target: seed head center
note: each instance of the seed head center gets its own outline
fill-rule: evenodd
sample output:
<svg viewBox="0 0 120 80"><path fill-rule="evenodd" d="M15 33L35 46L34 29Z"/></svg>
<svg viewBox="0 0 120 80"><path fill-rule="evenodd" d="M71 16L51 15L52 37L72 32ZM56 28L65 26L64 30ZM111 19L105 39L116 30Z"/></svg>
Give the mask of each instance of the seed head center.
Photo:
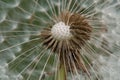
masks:
<svg viewBox="0 0 120 80"><path fill-rule="evenodd" d="M66 23L62 22L58 22L60 23L56 23L55 26L54 24L51 30L52 35L55 39L62 40L69 39L72 35L70 32L70 26L64 24Z"/></svg>

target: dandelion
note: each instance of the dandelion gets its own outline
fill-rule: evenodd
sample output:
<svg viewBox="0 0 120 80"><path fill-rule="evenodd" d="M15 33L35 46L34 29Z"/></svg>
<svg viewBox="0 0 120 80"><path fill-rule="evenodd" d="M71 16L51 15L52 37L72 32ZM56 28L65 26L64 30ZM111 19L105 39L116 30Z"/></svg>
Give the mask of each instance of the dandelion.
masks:
<svg viewBox="0 0 120 80"><path fill-rule="evenodd" d="M109 79L116 80L120 80L118 73L120 72L119 67L119 54L120 48L119 50L120 44L119 39L119 28L120 24L119 22L120 18L119 14L120 4L120 0L30 0L32 1L26 0L10 0L12 1L0 0L0 11L1 9L0 16L0 70L1 74L0 79L5 80L111 80Z"/></svg>

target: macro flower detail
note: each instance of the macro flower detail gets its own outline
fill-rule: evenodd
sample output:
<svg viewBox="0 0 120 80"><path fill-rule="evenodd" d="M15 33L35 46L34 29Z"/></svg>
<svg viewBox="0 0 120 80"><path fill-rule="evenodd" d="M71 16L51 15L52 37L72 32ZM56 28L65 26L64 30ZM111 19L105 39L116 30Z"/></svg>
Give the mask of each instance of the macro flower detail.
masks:
<svg viewBox="0 0 120 80"><path fill-rule="evenodd" d="M120 53L120 32L119 34L120 26L120 0L0 0L0 80L110 80L108 79L116 80L120 80L119 73L120 59L119 61L120 56L119 51Z"/></svg>

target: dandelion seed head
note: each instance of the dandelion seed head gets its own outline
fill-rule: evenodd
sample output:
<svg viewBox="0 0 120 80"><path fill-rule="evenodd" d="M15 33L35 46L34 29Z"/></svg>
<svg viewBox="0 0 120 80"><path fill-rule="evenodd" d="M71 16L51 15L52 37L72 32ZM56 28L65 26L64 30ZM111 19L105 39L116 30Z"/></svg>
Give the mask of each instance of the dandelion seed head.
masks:
<svg viewBox="0 0 120 80"><path fill-rule="evenodd" d="M6 13L2 13L0 16L0 23L2 23L6 18ZM2 15L2 16L1 17L1 15Z"/></svg>
<svg viewBox="0 0 120 80"><path fill-rule="evenodd" d="M59 20L61 21L55 24L51 26L53 27L47 28L46 28L42 31L40 36L41 36L43 40L43 44L46 48L51 50L54 53L56 53L61 56L59 56L60 62L61 64L65 63L66 69L67 72L71 72L75 73L75 69L80 70L84 71L82 72L87 72L81 60L81 51L80 51L83 46L85 45L86 41L90 40L91 32L92 32L92 28L82 15L75 13L70 13L69 11L67 12L63 12L59 15L58 16L58 20ZM77 60L78 62L78 63L76 62ZM73 66L75 65L76 67Z"/></svg>
<svg viewBox="0 0 120 80"><path fill-rule="evenodd" d="M1 10L0 19L0 27L1 31L0 38L0 42L2 46L0 48L0 52L3 53L0 59L0 63L5 61L5 62L10 70L6 71L6 69L0 65L0 71L2 75L0 75L0 79L9 80L23 80L23 79L27 80L31 79L32 80L37 79L35 80L39 80L43 79L38 77L45 76L45 80L49 77L55 76L56 78L56 73L63 64L66 72L66 76L70 78L65 80L108 80L110 79L115 80L119 80L119 67L116 67L117 62L120 67L119 61L112 57L110 57L113 52L117 51L114 53L119 54L116 49L120 47L120 36L119 38L120 32L120 19L119 15L120 11L119 4L120 0L32 0L33 1L25 0L12 0L14 1L1 0L0 3ZM49 52L58 57L53 61L54 56L51 56ZM112 60L107 59L103 54L107 52L107 57ZM34 41L35 37L40 38L38 39ZM20 74L18 77L16 73ZM117 1L119 3L114 4ZM29 31L35 32L35 34ZM37 49L33 48L37 46ZM47 74L50 72L52 74ZM102 77L103 78L99 78L99 76ZM8 78L4 78L8 76ZM47 57L50 56L50 60L49 57Z"/></svg>
<svg viewBox="0 0 120 80"><path fill-rule="evenodd" d="M9 80L9 77L6 75L0 75L0 79L5 80Z"/></svg>
<svg viewBox="0 0 120 80"><path fill-rule="evenodd" d="M119 58L117 59L112 56L108 57L102 56L103 57L100 56L99 60L102 61L102 66L99 67L99 69L98 73L103 76L102 80L111 80L109 79L114 80L119 80L120 79L119 75L120 71L119 69L120 65L120 61ZM108 67L109 67L109 68L108 69Z"/></svg>
<svg viewBox="0 0 120 80"><path fill-rule="evenodd" d="M1 34L0 36L0 43L4 42L5 39L4 38Z"/></svg>
<svg viewBox="0 0 120 80"><path fill-rule="evenodd" d="M20 0L14 0L12 1L1 1L2 4L1 5L2 7L9 8L14 8L18 6L19 6L20 2Z"/></svg>

